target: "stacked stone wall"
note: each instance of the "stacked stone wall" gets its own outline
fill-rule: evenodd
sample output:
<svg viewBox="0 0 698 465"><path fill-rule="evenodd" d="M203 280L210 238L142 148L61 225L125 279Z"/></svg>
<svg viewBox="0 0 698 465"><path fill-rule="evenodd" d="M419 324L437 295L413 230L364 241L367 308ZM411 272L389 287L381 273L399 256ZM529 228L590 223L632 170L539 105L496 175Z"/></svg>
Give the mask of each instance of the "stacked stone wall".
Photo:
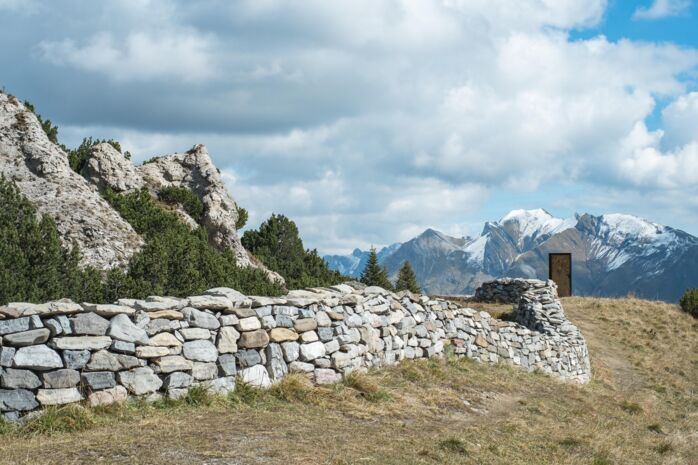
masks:
<svg viewBox="0 0 698 465"><path fill-rule="evenodd" d="M83 401L94 407L136 396L152 399L183 396L191 386L200 384L217 393L230 392L239 381L265 388L292 371L306 373L315 383L335 383L353 371L394 364L402 360L438 356L451 344L456 355L491 363L503 362L582 383L589 380L588 354L581 333L565 318L552 282L531 281L527 290L521 293L518 303L518 323L495 320L487 313L461 307L449 301L404 293L394 294L377 287L358 289L347 285L294 291L281 298L245 296L232 289L218 288L190 298L152 297L144 300L126 299L107 305L58 301L41 304L13 303L0 307L0 411L8 421L41 407Z"/></svg>

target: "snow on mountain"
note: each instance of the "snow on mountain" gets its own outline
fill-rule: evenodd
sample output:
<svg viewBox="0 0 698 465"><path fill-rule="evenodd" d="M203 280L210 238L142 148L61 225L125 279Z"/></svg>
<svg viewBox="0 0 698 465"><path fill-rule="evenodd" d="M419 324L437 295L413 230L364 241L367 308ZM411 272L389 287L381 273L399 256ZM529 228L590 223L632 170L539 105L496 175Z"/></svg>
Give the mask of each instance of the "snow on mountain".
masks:
<svg viewBox="0 0 698 465"><path fill-rule="evenodd" d="M573 257L573 293L587 295L620 296L631 292L639 296L676 301L686 287L698 287L698 238L682 231L628 214L607 214L599 216L584 214L565 219L555 217L543 209L529 210L514 210L506 214L497 222L487 222L479 236L474 238L455 238L430 228L413 239L381 251L380 259L393 277L404 261L410 261L424 290L438 294L459 294L470 293L483 281L502 276L510 276L547 278L547 255L553 252L571 252ZM332 268L338 269L332 262L328 260Z"/></svg>
<svg viewBox="0 0 698 465"><path fill-rule="evenodd" d="M473 263L477 264L482 265L484 261L485 252L487 243L489 239L489 234L485 234L468 243L462 250L468 254L468 260Z"/></svg>
<svg viewBox="0 0 698 465"><path fill-rule="evenodd" d="M513 210L503 217L499 222L501 226L508 227L517 233L515 235L510 233L516 244L521 251L526 248L527 244L537 239L557 233L576 226L576 218L562 219L554 217L544 209L535 209L533 210Z"/></svg>

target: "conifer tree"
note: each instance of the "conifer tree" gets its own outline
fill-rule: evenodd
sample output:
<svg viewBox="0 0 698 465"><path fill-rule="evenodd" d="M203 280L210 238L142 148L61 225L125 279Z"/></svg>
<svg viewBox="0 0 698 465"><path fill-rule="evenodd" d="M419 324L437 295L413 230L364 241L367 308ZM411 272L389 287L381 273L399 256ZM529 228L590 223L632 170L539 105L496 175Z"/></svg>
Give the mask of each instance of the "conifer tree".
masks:
<svg viewBox="0 0 698 465"><path fill-rule="evenodd" d="M387 270L379 264L376 249L371 247L367 263L360 277L360 281L368 286L378 286L388 290L392 290L392 285L388 277Z"/></svg>
<svg viewBox="0 0 698 465"><path fill-rule="evenodd" d="M396 291L406 290L416 294L421 293L420 287L417 282L415 273L409 261L405 261L399 271L397 281L395 287Z"/></svg>
<svg viewBox="0 0 698 465"><path fill-rule="evenodd" d="M270 269L277 272L283 276L289 289L301 289L307 287L320 287L338 284L344 280L340 273L329 269L328 265L318 254L316 250L305 249L296 224L284 215L272 214L268 220L261 224L258 230L247 230L242 237L242 243L244 247L258 258Z"/></svg>

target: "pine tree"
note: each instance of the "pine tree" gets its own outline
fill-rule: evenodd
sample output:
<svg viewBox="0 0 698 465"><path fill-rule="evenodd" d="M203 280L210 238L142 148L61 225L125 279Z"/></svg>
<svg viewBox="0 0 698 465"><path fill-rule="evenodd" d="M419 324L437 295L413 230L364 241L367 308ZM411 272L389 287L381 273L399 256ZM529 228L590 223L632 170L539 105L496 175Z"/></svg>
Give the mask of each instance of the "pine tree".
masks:
<svg viewBox="0 0 698 465"><path fill-rule="evenodd" d="M388 290L392 290L392 285L389 280L387 270L379 264L376 249L371 247L367 263L360 277L360 281L368 286L378 286Z"/></svg>
<svg viewBox="0 0 698 465"><path fill-rule="evenodd" d="M420 287L417 282L415 273L409 261L405 261L399 271L397 281L395 287L396 291L406 290L416 294L421 293Z"/></svg>
<svg viewBox="0 0 698 465"><path fill-rule="evenodd" d="M308 287L320 287L338 284L345 279L337 272L329 269L328 265L318 254L316 250L309 250L305 249L296 224L284 215L272 214L270 218L260 226L259 230L247 230L242 237L242 245L263 262L265 266L283 276L289 289L298 289Z"/></svg>

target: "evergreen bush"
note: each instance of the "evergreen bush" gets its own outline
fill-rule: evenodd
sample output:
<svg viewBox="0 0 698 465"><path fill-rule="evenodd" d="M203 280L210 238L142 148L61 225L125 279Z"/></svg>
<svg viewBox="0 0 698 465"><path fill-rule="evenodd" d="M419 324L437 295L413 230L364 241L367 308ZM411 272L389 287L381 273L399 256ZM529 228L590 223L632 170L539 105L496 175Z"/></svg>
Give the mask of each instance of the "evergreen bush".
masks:
<svg viewBox="0 0 698 465"><path fill-rule="evenodd" d="M417 281L415 273L409 261L405 261L399 271L398 276L395 287L396 291L406 290L416 294L421 293L421 291Z"/></svg>
<svg viewBox="0 0 698 465"><path fill-rule="evenodd" d="M680 300L679 304L683 311L689 314L695 318L698 318L698 288L694 288L686 290L684 294Z"/></svg>
<svg viewBox="0 0 698 465"><path fill-rule="evenodd" d="M14 301L43 302L68 297L78 301L89 300L98 300L102 297L101 274L96 270L89 268L83 269L79 267L79 250L76 245L69 249L62 246L59 233L53 220L47 216L39 217L35 208L20 192L16 185L0 177L0 259L0 304Z"/></svg>
<svg viewBox="0 0 698 465"><path fill-rule="evenodd" d="M367 263L360 277L360 281L368 286L378 286L387 290L392 290L393 287L389 279L387 270L379 264L376 249L371 247Z"/></svg>
<svg viewBox="0 0 698 465"><path fill-rule="evenodd" d="M272 214L270 218L260 226L259 230L247 230L242 237L242 243L244 247L258 258L270 269L277 272L283 276L289 289L297 289L309 287L320 287L338 284L345 280L341 274L329 269L328 265L318 254L316 250L306 250L300 237L296 224L285 216Z"/></svg>

